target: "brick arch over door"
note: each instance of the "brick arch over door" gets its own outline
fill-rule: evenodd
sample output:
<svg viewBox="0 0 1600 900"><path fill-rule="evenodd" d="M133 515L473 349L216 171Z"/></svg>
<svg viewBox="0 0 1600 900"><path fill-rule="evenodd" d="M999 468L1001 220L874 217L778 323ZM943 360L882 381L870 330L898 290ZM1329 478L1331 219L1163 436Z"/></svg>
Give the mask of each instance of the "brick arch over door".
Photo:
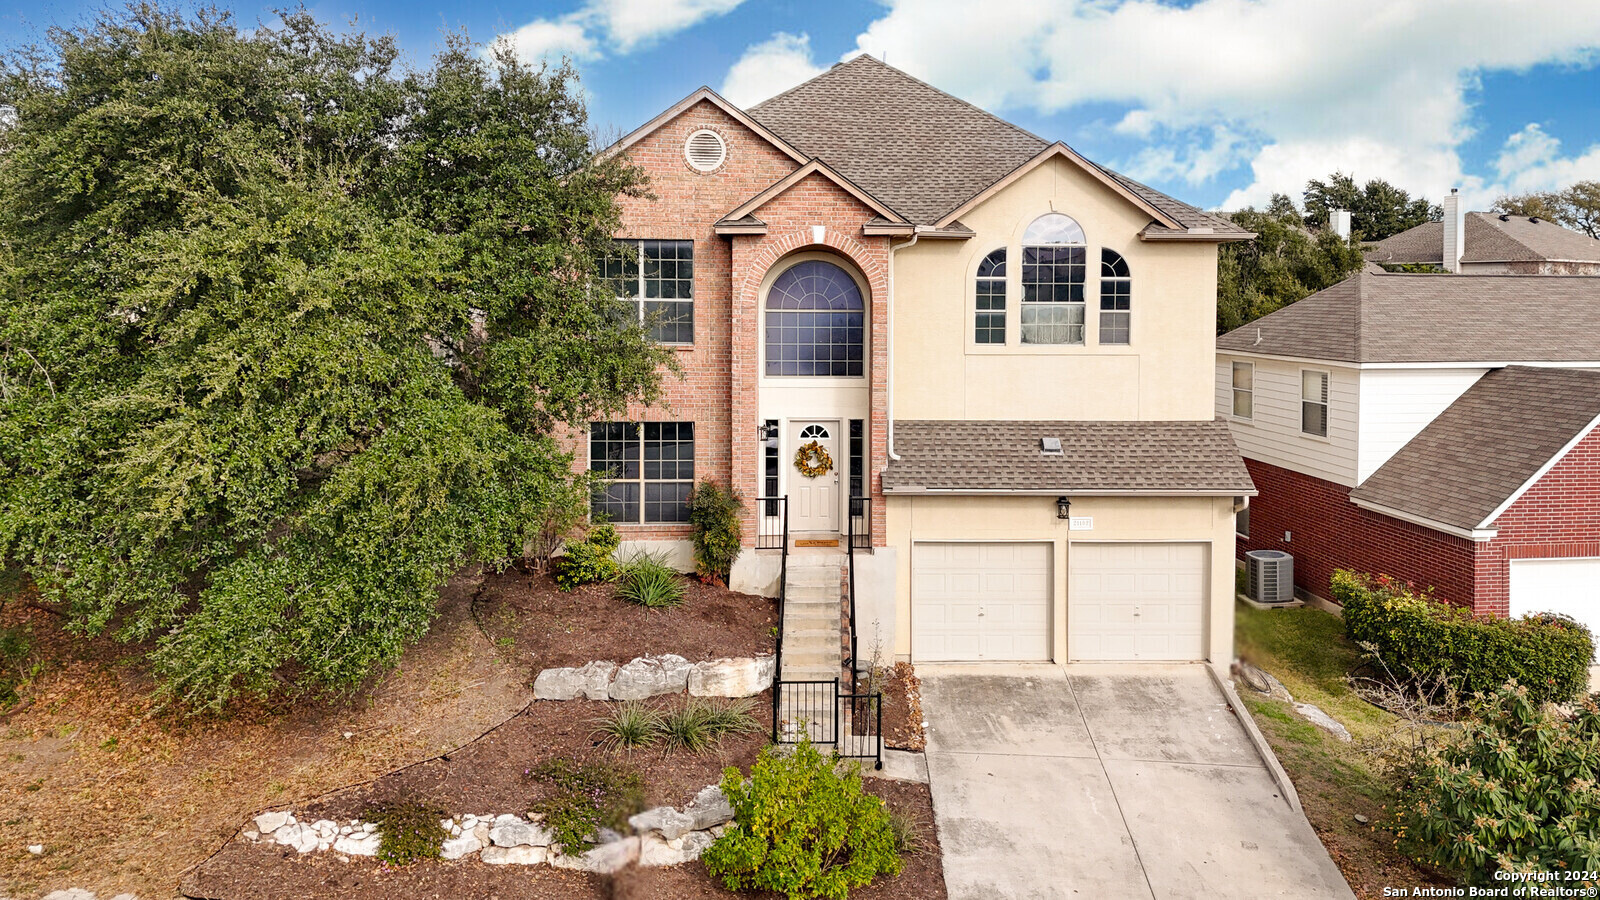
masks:
<svg viewBox="0 0 1600 900"><path fill-rule="evenodd" d="M758 379L763 317L762 287L770 275L782 271L788 258L807 251L837 256L837 263L854 271L866 285L863 295L867 315L868 365L870 416L868 423L869 452L867 493L872 496L873 540L878 546L884 543L883 507L879 477L887 459L887 354L888 238L859 237L861 227L870 217L850 198L826 218L820 241L811 225L770 226L767 235L734 237L732 254L733 282L731 348L733 376L731 404L733 427L732 451L735 488L748 499L761 496L758 475ZM754 543L754 519L746 517L745 544Z"/></svg>

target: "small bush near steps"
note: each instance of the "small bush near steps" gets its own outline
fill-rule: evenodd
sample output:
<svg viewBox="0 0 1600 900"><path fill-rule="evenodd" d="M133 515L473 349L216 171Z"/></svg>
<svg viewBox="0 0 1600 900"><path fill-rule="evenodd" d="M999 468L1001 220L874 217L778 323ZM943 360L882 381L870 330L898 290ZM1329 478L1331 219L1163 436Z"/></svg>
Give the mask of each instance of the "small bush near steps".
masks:
<svg viewBox="0 0 1600 900"><path fill-rule="evenodd" d="M552 561L553 575L560 590L569 591L581 585L616 580L621 570L613 555L620 544L620 537L613 526L602 523L591 528L583 540L568 543L563 554Z"/></svg>
<svg viewBox="0 0 1600 900"><path fill-rule="evenodd" d="M377 858L388 865L402 866L419 860L440 858L443 843L451 836L440 821L450 818L449 814L440 807L414 800L403 800L378 806L367 812L362 818L378 824L380 841Z"/></svg>
<svg viewBox="0 0 1600 900"><path fill-rule="evenodd" d="M736 768L727 769L720 787L735 811L734 824L701 856L710 873L732 890L747 888L776 891L793 900L815 897L844 900L851 889L865 886L880 874L899 875L902 866L890 813L881 800L864 792L858 764L824 756L806 741L783 756L765 748L746 780Z"/></svg>
<svg viewBox="0 0 1600 900"><path fill-rule="evenodd" d="M678 572L658 557L647 554L642 554L622 566L617 593L618 598L652 609L660 609L677 605L684 599L685 589Z"/></svg>
<svg viewBox="0 0 1600 900"><path fill-rule="evenodd" d="M1462 694L1492 693L1511 679L1523 685L1535 702L1572 700L1586 689L1594 642L1587 628L1564 616L1541 614L1512 619L1473 615L1469 610L1437 601L1428 593L1414 591L1410 585L1387 576L1370 576L1340 569L1332 576L1330 592L1342 605L1345 628L1352 641L1361 646L1372 645L1383 662L1399 674L1424 683L1441 677Z"/></svg>
<svg viewBox="0 0 1600 900"><path fill-rule="evenodd" d="M1577 874L1600 872L1600 711L1592 695L1569 717L1538 701L1526 687L1510 684L1478 703L1458 738L1417 749L1398 769L1400 798L1396 806L1396 832L1416 859L1455 872L1467 884L1495 884L1494 872L1571 872L1575 879L1561 882L1562 887L1594 886L1597 879Z"/></svg>
<svg viewBox="0 0 1600 900"><path fill-rule="evenodd" d="M725 490L707 478L701 481L692 491L688 500L690 524L694 527L693 544L697 571L702 577L725 585L741 549L743 503L739 494L731 489Z"/></svg>
<svg viewBox="0 0 1600 900"><path fill-rule="evenodd" d="M578 855L595 846L599 829L606 828L620 832L626 829L628 817L644 810L644 788L638 772L618 765L602 762L578 763L562 757L544 762L528 771L529 775L552 786L552 794L532 806L531 812L542 815L544 826L551 830L554 842L565 855Z"/></svg>

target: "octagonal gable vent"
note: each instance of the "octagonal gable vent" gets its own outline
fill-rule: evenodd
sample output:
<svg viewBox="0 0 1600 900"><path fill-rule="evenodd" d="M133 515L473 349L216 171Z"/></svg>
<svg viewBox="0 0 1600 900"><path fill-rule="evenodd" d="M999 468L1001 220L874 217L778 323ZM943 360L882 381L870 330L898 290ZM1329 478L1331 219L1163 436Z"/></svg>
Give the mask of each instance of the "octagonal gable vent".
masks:
<svg viewBox="0 0 1600 900"><path fill-rule="evenodd" d="M696 170L705 173L712 172L721 166L726 158L726 145L721 136L715 132L707 129L694 131L688 138L685 145L686 160Z"/></svg>

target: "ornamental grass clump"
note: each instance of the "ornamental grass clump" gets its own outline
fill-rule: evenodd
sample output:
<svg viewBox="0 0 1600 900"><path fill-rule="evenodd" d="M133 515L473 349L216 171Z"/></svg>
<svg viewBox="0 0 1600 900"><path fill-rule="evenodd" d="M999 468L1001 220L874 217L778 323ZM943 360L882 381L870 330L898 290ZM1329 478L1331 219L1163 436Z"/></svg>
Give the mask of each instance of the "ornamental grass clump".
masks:
<svg viewBox="0 0 1600 900"><path fill-rule="evenodd" d="M595 733L601 737L601 745L616 749L630 750L655 745L661 739L664 719L661 713L638 701L629 701L624 703L611 715L595 720L598 727Z"/></svg>
<svg viewBox="0 0 1600 900"><path fill-rule="evenodd" d="M902 868L894 826L884 802L864 791L857 762L840 763L836 756L825 757L804 740L789 753L781 755L765 748L746 780L736 768L727 768L720 787L735 811L734 824L701 856L709 872L731 890L747 889L779 891L792 900L815 897L844 900L851 889L865 886L879 875L898 875Z"/></svg>
<svg viewBox="0 0 1600 900"><path fill-rule="evenodd" d="M1565 888L1597 887L1593 873L1600 872L1600 710L1591 694L1568 716L1550 704L1538 702L1526 687L1512 683L1474 704L1472 717L1463 723L1460 736L1420 747L1400 764L1395 830L1405 848L1421 862L1449 870L1470 886L1503 882L1494 873L1572 872L1573 880L1560 882Z"/></svg>
<svg viewBox="0 0 1600 900"><path fill-rule="evenodd" d="M640 554L622 567L617 593L618 598L652 609L660 609L675 606L684 600L685 588L679 573L659 557L648 554Z"/></svg>

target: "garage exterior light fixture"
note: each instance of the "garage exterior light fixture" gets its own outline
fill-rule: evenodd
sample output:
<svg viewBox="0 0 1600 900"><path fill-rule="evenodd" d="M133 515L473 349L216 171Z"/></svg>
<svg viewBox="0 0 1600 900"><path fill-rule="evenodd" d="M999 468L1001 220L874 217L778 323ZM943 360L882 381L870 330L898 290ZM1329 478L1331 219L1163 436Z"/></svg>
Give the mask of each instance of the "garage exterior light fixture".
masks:
<svg viewBox="0 0 1600 900"><path fill-rule="evenodd" d="M1071 502L1069 498L1065 496L1061 496L1056 499L1057 519L1065 520L1070 518L1070 512Z"/></svg>

